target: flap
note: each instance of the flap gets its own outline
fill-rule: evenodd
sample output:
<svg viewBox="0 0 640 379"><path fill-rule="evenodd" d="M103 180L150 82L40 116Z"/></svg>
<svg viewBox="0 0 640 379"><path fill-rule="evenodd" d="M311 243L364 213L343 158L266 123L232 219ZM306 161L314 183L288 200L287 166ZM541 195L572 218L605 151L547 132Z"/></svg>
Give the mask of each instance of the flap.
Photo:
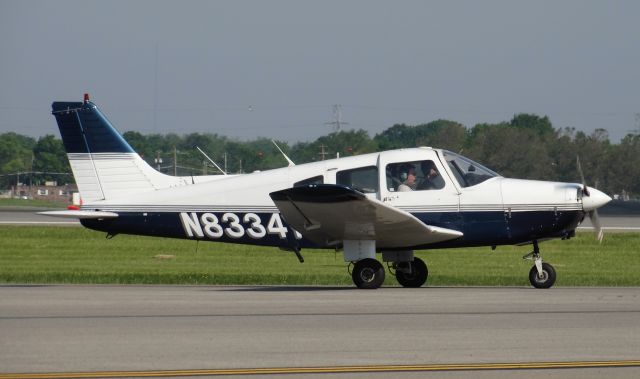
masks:
<svg viewBox="0 0 640 379"><path fill-rule="evenodd" d="M458 231L425 224L409 213L385 204L377 200L368 198L362 193L345 186L325 184L301 186L270 193L272 199L289 225L301 233L304 237L321 246L335 245L344 240L376 240L376 248L407 248L435 243L460 237L464 234Z"/></svg>
<svg viewBox="0 0 640 379"><path fill-rule="evenodd" d="M117 213L101 211L94 211L72 210L64 210L60 211L50 211L38 212L38 214L48 216L66 218L89 219L103 219L114 218L119 217Z"/></svg>

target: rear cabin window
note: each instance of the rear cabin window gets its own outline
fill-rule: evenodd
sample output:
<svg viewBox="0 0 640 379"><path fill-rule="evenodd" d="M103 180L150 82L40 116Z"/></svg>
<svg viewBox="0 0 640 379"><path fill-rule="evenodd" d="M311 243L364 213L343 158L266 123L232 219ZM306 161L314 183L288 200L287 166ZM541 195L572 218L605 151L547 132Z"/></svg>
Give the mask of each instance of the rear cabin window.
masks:
<svg viewBox="0 0 640 379"><path fill-rule="evenodd" d="M315 184L322 184L324 183L324 179L322 175L318 176L317 176L305 179L294 183L293 187L303 186Z"/></svg>
<svg viewBox="0 0 640 379"><path fill-rule="evenodd" d="M379 191L378 182L378 170L376 166L369 166L354 169L338 171L336 174L336 184L347 186L364 193L374 193Z"/></svg>

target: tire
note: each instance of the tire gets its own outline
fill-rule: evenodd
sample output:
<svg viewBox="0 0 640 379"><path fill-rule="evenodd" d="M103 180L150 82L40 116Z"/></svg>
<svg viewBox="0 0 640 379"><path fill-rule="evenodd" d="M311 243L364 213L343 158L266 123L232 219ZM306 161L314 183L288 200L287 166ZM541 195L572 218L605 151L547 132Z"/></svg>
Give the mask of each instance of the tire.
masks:
<svg viewBox="0 0 640 379"><path fill-rule="evenodd" d="M538 272L535 265L531 268L529 275L529 279L532 286L536 288L544 289L549 288L553 286L556 280L556 272L553 266L547 263L542 263L542 277L539 277Z"/></svg>
<svg viewBox="0 0 640 379"><path fill-rule="evenodd" d="M416 257L413 261L409 263L411 266L411 273L407 273L396 269L395 275L397 280L403 287L412 288L416 288L420 287L426 283L428 275L428 271L427 266L424 261Z"/></svg>
<svg viewBox="0 0 640 379"><path fill-rule="evenodd" d="M376 289L380 287L384 281L385 277L385 270L381 263L374 259L370 258L366 258L355 263L352 273L352 278L355 285L360 289Z"/></svg>

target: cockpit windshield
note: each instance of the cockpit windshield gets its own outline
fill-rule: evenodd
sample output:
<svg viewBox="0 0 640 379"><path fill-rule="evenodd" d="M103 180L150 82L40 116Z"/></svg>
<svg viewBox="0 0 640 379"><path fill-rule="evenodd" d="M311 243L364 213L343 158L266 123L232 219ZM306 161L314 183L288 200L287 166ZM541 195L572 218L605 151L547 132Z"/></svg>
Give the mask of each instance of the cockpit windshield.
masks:
<svg viewBox="0 0 640 379"><path fill-rule="evenodd" d="M481 183L489 179L500 175L493 171L465 157L449 151L443 150L442 153L450 169L461 187L470 187Z"/></svg>

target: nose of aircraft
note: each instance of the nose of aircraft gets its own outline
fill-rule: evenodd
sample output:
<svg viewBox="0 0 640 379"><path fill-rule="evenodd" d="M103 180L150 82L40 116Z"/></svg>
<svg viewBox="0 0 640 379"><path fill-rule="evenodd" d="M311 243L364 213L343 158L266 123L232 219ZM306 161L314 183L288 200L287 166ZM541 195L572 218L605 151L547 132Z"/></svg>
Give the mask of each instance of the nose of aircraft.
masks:
<svg viewBox="0 0 640 379"><path fill-rule="evenodd" d="M591 211L603 206L612 200L608 195L596 189L589 187L587 187L589 195L584 194L582 198L583 206L583 211Z"/></svg>

